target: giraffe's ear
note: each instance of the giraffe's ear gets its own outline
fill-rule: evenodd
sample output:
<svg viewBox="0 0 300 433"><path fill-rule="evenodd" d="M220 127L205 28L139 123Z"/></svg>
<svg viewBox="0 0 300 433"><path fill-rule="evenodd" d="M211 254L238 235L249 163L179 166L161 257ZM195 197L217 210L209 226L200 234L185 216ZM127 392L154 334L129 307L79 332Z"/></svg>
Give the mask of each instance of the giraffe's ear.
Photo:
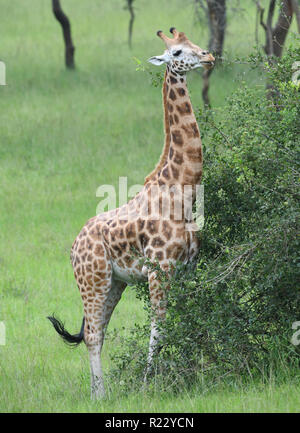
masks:
<svg viewBox="0 0 300 433"><path fill-rule="evenodd" d="M163 64L164 63L168 63L168 62L170 59L166 52L163 55L159 56L154 56L148 59L148 62L153 64L157 66L159 66Z"/></svg>

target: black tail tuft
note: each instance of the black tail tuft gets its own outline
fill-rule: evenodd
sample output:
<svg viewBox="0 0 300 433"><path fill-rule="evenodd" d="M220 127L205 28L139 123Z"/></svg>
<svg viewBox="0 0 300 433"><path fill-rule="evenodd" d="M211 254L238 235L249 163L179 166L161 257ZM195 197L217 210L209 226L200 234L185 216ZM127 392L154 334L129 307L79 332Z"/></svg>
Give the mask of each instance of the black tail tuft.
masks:
<svg viewBox="0 0 300 433"><path fill-rule="evenodd" d="M64 324L58 319L53 315L54 316L49 316L47 317L51 322L57 332L62 338L65 343L71 346L75 347L79 345L84 339L84 328L85 318L83 318L81 329L79 333L77 334L72 335L68 333L64 327Z"/></svg>

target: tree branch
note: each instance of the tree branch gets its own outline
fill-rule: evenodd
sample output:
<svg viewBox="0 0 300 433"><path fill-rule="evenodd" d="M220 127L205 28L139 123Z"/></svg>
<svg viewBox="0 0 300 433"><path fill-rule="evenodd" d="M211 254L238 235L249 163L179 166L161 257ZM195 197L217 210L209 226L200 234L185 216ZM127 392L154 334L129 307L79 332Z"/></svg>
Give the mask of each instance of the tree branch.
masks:
<svg viewBox="0 0 300 433"><path fill-rule="evenodd" d="M295 15L297 23L298 31L299 34L300 32L300 10L299 5L297 0L291 0L293 11Z"/></svg>
<svg viewBox="0 0 300 433"><path fill-rule="evenodd" d="M75 48L72 41L71 32L71 28L70 21L61 8L60 0L52 0L52 9L54 14L56 18L60 23L62 27L63 34L65 45L65 59L66 67L72 69L75 67L74 60L74 54Z"/></svg>
<svg viewBox="0 0 300 433"><path fill-rule="evenodd" d="M127 0L127 7L129 11L130 15L129 27L128 32L128 43L130 50L132 46L132 35L133 27L135 16L134 12L133 5L134 0Z"/></svg>

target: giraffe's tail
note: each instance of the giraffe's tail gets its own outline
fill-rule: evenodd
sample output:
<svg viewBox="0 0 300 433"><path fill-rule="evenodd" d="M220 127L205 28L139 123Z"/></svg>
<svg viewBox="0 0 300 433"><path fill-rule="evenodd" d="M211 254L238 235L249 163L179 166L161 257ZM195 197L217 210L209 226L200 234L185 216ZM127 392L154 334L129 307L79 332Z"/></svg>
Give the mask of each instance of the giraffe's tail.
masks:
<svg viewBox="0 0 300 433"><path fill-rule="evenodd" d="M53 315L54 316L49 316L47 317L51 322L53 326L57 332L61 337L65 343L69 345L74 347L79 345L84 339L84 328L85 318L83 317L82 325L79 333L73 335L66 331L66 330L63 323L57 318Z"/></svg>

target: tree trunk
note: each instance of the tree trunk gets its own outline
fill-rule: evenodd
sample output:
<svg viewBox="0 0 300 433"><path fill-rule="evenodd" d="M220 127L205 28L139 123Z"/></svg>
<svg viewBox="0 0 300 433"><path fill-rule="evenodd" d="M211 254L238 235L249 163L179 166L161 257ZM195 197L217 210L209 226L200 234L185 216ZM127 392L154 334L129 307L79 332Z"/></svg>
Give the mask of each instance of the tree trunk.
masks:
<svg viewBox="0 0 300 433"><path fill-rule="evenodd" d="M281 57L286 37L288 33L292 20L293 13L293 9L292 0L283 0L282 5L276 25L272 32L273 50L273 54L278 57Z"/></svg>
<svg viewBox="0 0 300 433"><path fill-rule="evenodd" d="M54 14L56 18L60 23L62 27L63 34L65 46L65 63L67 68L71 69L75 68L74 58L74 54L75 48L72 41L71 32L71 28L70 21L61 8L60 4L60 0L52 0L52 9Z"/></svg>
<svg viewBox="0 0 300 433"><path fill-rule="evenodd" d="M276 0L270 0L269 4L267 20L265 24L263 20L264 9L257 0L256 4L260 15L260 23L265 32L266 44L265 42L264 50L268 57L270 57L269 61L270 65L275 59L271 57L276 57L280 58L282 55L284 45L292 20L293 13L299 14L299 9L295 7L295 2L292 0L281 0L279 15L275 27L272 27L273 18L276 5ZM267 97L272 100L276 106L279 106L278 100L279 96L278 91L271 82L268 82L266 86L267 90Z"/></svg>
<svg viewBox="0 0 300 433"><path fill-rule="evenodd" d="M300 35L300 8L298 2L298 0L291 0L294 13L295 13L296 20L297 22L298 32Z"/></svg>
<svg viewBox="0 0 300 433"><path fill-rule="evenodd" d="M226 0L206 0L207 6L206 11L209 25L210 33L210 37L208 49L216 58L216 62L220 62L223 51L223 47L225 34L226 24ZM203 71L203 83L202 96L205 106L210 106L210 103L208 94L209 88L209 78L213 70L212 69Z"/></svg>
<svg viewBox="0 0 300 433"><path fill-rule="evenodd" d="M264 48L265 53L269 56L281 57L284 45L292 20L293 13L299 16L299 9L297 5L294 0L282 0L280 3L280 9L278 18L275 26L273 29L272 24L276 4L276 0L270 0L268 11L268 16L265 24L263 20L264 8L262 8L258 0L256 3L260 14L260 23L263 28L265 32L266 42Z"/></svg>
<svg viewBox="0 0 300 433"><path fill-rule="evenodd" d="M226 0L207 0L208 15L209 21L210 33L209 50L214 54L219 57L222 55L223 49L225 31L226 23Z"/></svg>
<svg viewBox="0 0 300 433"><path fill-rule="evenodd" d="M129 27L128 32L128 43L130 50L132 46L132 37L133 25L135 17L133 6L133 4L132 6L134 0L127 0L127 5L130 15Z"/></svg>

